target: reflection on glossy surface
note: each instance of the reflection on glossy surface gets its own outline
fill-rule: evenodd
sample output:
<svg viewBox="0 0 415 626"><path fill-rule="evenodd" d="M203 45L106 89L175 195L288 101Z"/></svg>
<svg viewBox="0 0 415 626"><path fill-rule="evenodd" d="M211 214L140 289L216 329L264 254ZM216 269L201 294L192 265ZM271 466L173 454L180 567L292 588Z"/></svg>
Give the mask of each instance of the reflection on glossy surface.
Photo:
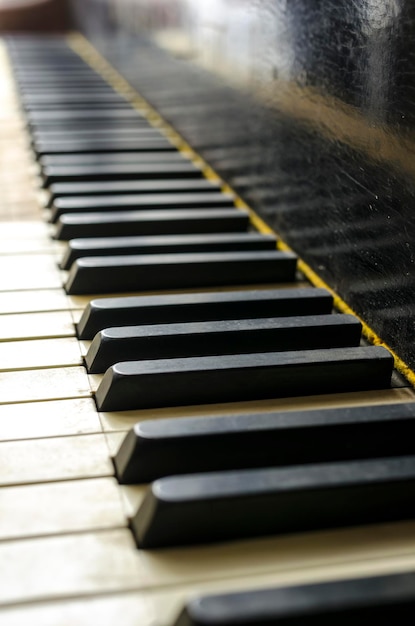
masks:
<svg viewBox="0 0 415 626"><path fill-rule="evenodd" d="M90 34L103 52L119 69L266 220L319 273L411 367L415 368L415 221L414 214L415 176L415 36L415 4L407 0L314 0L238 0L127 0L117 3L100 3L100 33L90 12L88 18L96 30Z"/></svg>

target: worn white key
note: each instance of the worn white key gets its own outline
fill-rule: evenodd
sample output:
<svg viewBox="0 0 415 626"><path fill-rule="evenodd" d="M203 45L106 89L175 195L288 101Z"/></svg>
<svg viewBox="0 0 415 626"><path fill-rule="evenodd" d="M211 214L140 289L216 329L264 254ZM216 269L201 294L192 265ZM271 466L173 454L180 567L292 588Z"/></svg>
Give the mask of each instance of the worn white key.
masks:
<svg viewBox="0 0 415 626"><path fill-rule="evenodd" d="M109 456L105 438L103 434L94 434L78 436L27 440L4 442L0 444L0 486L14 485L86 478L112 476L114 472Z"/></svg>
<svg viewBox="0 0 415 626"><path fill-rule="evenodd" d="M89 397L91 393L84 367L69 367L67 368L55 368L39 370L29 370L10 372L0 372L0 404L46 400L52 400L68 398L85 397Z"/></svg>
<svg viewBox="0 0 415 626"><path fill-rule="evenodd" d="M38 212L38 205L35 197L32 198L28 197L28 194L22 193L19 199L11 201L6 204L0 204L0 218L4 223L4 220L9 220L26 219L31 218L34 214ZM21 183L16 181L16 185ZM0 181L0 187L1 185L1 179Z"/></svg>
<svg viewBox="0 0 415 626"><path fill-rule="evenodd" d="M39 402L8 404L0 405L0 441L53 437L59 436L89 434L101 432L101 426L94 402L87 398Z"/></svg>
<svg viewBox="0 0 415 626"><path fill-rule="evenodd" d="M409 388L394 388L394 389L348 393L274 399L246 402L179 407L170 407L159 409L122 411L116 412L100 412L100 418L103 430L107 432L129 430L135 423L139 421L177 417L204 417L208 415L216 416L240 413L248 414L253 412L282 411L324 408L332 408L344 406L366 405L415 401L414 391Z"/></svg>
<svg viewBox="0 0 415 626"><path fill-rule="evenodd" d="M124 527L126 522L119 491L115 479L109 478L96 478L98 479L82 480L13 487L3 487L0 491L0 540L33 537L46 535Z"/></svg>
<svg viewBox="0 0 415 626"><path fill-rule="evenodd" d="M412 554L408 555L386 557L379 563L377 559L365 562L340 563L327 566L323 562L320 567L299 569L290 571L261 574L252 576L248 573L244 576L227 579L221 579L185 585L173 588L164 588L147 595L150 604L149 611L153 618L153 626L172 626L184 606L189 599L199 596L229 592L245 591L303 584L309 584L354 578L375 576L413 571L414 565L414 558ZM100 626L106 626L105 620Z"/></svg>
<svg viewBox="0 0 415 626"><path fill-rule="evenodd" d="M37 254L29 257L24 255L5 255L0 258L0 291L58 288L62 286L60 274L53 258L49 255Z"/></svg>
<svg viewBox="0 0 415 626"><path fill-rule="evenodd" d="M30 313L56 311L65 311L71 309L71 302L62 289L41 289L37 290L13 291L0 292L0 314ZM0 319L0 329L2 324Z"/></svg>
<svg viewBox="0 0 415 626"><path fill-rule="evenodd" d="M207 585L221 585L224 589L229 580L233 583L257 580L260 584L290 584L312 580L339 578L353 571L356 575L379 571L397 571L415 567L415 522L394 525L370 526L352 529L220 544L182 549L146 551L136 549L129 530L116 530L0 543L0 571L8 571L0 588L0 604L71 598L88 595L131 590L165 591L171 589L176 596L182 585L196 590Z"/></svg>
<svg viewBox="0 0 415 626"><path fill-rule="evenodd" d="M3 626L22 626L22 624L31 624L45 626L90 626L94 625L105 626L113 626L117 624L121 626L159 626L159 622L155 622L155 617L153 606L154 599L147 592L136 592L113 594L103 597L83 597L73 600L45 602L0 609L0 621ZM172 626L170 620L165 626Z"/></svg>
<svg viewBox="0 0 415 626"><path fill-rule="evenodd" d="M72 317L69 311L54 311L52 312L27 313L4 315L0 318L0 341L8 341L16 339L30 339L60 337L75 337L75 330Z"/></svg>
<svg viewBox="0 0 415 626"><path fill-rule="evenodd" d="M38 240L49 241L49 227L39 219L35 220L31 220L7 222L3 223L0 232L0 241L8 241L12 239L24 240L30 241L31 240Z"/></svg>
<svg viewBox="0 0 415 626"><path fill-rule="evenodd" d="M281 575L303 570L343 566L374 561L376 567L382 559L397 559L405 556L415 567L415 522L372 526L328 532L322 532L256 540L217 544L201 547L197 546L186 549L180 549L139 551L141 563L146 572L146 585L155 588L165 585L203 581L238 578L247 575L254 576L270 572Z"/></svg>
<svg viewBox="0 0 415 626"><path fill-rule="evenodd" d="M37 340L0 342L0 371L6 371L56 367L82 365L82 359L77 338L68 337L61 339L49 339Z"/></svg>
<svg viewBox="0 0 415 626"><path fill-rule="evenodd" d="M43 538L24 541L9 541L0 543L0 571L7 572L0 589L0 604L23 601L62 597L70 597L97 593L113 592L140 587L145 578L145 573L140 563L139 555L135 549L130 531L123 529L90 533Z"/></svg>
<svg viewBox="0 0 415 626"><path fill-rule="evenodd" d="M180 612L186 601L193 597L208 594L249 590L295 584L305 584L351 578L404 572L413 570L413 557L409 554L377 561L350 563L340 563L326 568L323 563L319 568L300 569L281 573L268 573L255 576L244 575L230 579L222 579L192 583L141 592L119 593L103 596L51 601L0 609L1 626L19 626L30 623L45 626L89 626L94 623L103 626L111 626L115 623L125 626L171 626Z"/></svg>
<svg viewBox="0 0 415 626"><path fill-rule="evenodd" d="M54 242L45 238L31 239L11 239L1 242L1 248L0 255L11 254L16 254L29 255L41 253L45 253L57 255L61 247L56 246Z"/></svg>

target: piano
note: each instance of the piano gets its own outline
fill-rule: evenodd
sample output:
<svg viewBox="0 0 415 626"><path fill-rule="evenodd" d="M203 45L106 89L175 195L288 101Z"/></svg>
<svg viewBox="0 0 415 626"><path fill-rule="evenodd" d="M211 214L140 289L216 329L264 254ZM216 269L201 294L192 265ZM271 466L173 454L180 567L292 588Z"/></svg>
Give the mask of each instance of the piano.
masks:
<svg viewBox="0 0 415 626"><path fill-rule="evenodd" d="M410 144L396 141L410 129L410 120L395 127L389 100L372 75L366 95L353 68L347 16L327 8L327 28L350 53L338 59L331 41L321 44L330 54L326 78L338 90L331 100L321 87L315 43L301 40L305 14L288 10L272 23L268 10L229 3L228 12L203 15L202 3L86 3L73 3L78 30L67 34L6 34L0 43L1 79L0 380L0 561L1 565L0 614L2 624L160 626L200 624L314 623L315 614L344 620L369 614L385 620L404 616L414 603L415 537L413 494L415 487L412 292L412 222L401 228L411 190ZM365 40L369 69L381 75L376 56L387 41L400 57L395 25L409 28L410 16L387 7L380 13L355 9L356 36ZM268 47L276 33L290 33L291 69L275 52L271 71L257 49L250 52L266 76L237 56L247 26ZM204 37L203 56L191 36L196 23ZM296 75L295 61L308 58L307 75ZM386 119L368 124L381 105ZM257 84L256 100L245 86Z"/></svg>

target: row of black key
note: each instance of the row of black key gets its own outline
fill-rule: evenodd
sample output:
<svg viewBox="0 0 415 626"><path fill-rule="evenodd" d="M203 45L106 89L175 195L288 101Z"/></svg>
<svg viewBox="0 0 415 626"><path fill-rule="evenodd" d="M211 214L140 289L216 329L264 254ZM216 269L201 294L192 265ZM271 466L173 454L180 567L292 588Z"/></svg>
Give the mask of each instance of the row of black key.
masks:
<svg viewBox="0 0 415 626"><path fill-rule="evenodd" d="M69 294L211 287L292 281L295 274L295 256L275 251L275 238L249 232L249 214L234 207L232 196L221 193L218 184L205 180L197 166L184 159L171 143L63 45L56 63L49 56L28 62L25 51L17 76L43 180L50 193L51 221L57 223L56 237L70 242L61 267L70 270L66 288ZM114 460L120 483L153 482L131 525L139 546L155 547L403 518L413 515L415 464L411 442L415 413L412 405L167 420L138 424L127 436ZM107 370L95 396L99 410L110 410L204 403L388 387L393 361L383 348L358 348L361 328L353 317L330 315L331 297L321 289L255 290L101 299L91 302L78 325L78 337L94 339L85 360L90 372ZM285 607L281 594L263 591L259 605L254 594L206 599L185 609L177 624L220 623L273 623L287 612L294 625L298 619L289 602ZM322 614L332 611L338 621L337 606L325 607L323 587L307 588L311 602L305 614L313 617L314 601ZM341 585L339 607L359 612L362 587L344 597ZM59 71L64 58L65 76Z"/></svg>

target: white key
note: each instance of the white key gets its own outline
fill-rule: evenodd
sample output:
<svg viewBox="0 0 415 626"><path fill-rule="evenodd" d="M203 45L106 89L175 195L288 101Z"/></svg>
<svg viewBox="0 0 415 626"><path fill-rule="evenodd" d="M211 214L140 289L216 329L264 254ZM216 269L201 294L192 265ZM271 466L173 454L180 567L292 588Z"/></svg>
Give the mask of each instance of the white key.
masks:
<svg viewBox="0 0 415 626"><path fill-rule="evenodd" d="M0 543L0 571L8 571L0 588L0 604L71 598L121 591L148 591L154 594L154 608L156 616L164 615L164 619L155 623L166 624L166 606L157 602L164 596L176 611L183 587L189 594L203 589L234 588L246 585L278 585L334 579L347 576L404 571L415 567L415 522L404 523L263 539L178 549L143 551L135 548L130 530L117 530L5 542Z"/></svg>
<svg viewBox="0 0 415 626"><path fill-rule="evenodd" d="M41 289L58 288L62 286L60 274L53 258L49 255L37 254L39 255L5 255L0 258L0 291L20 290L29 289Z"/></svg>
<svg viewBox="0 0 415 626"><path fill-rule="evenodd" d="M0 486L14 485L96 477L112 476L114 472L104 435L96 434L68 437L39 439L4 442L0 444Z"/></svg>
<svg viewBox="0 0 415 626"><path fill-rule="evenodd" d="M125 529L45 538L22 541L9 541L0 543L0 571L7 573L2 578L2 584L0 588L0 604L24 601L80 596L95 593L113 592L136 588L144 583L145 575L140 563L139 554L135 549L130 531Z"/></svg>
<svg viewBox="0 0 415 626"><path fill-rule="evenodd" d="M71 303L62 289L40 290L14 291L8 291L0 292L0 314L30 313L34 312L63 311L69 310ZM0 318L0 329L2 325Z"/></svg>
<svg viewBox="0 0 415 626"><path fill-rule="evenodd" d="M308 396L293 398L285 398L247 402L179 407L169 407L161 409L123 411L117 412L100 412L100 419L104 432L119 431L128 431L137 421L179 417L204 417L208 415L214 416L241 413L245 414L255 412L300 410L304 409L331 408L351 405L366 405L401 402L410 402L414 400L414 395L412 390L408 388L397 388L385 390L369 391L341 394L329 394L322 396Z"/></svg>
<svg viewBox="0 0 415 626"><path fill-rule="evenodd" d="M0 404L22 402L82 397L90 397L91 393L84 367L71 367L69 368L57 368L0 373Z"/></svg>
<svg viewBox="0 0 415 626"><path fill-rule="evenodd" d="M0 342L0 371L7 371L29 369L82 365L82 359L77 338L68 338L61 339L49 339L25 341L16 341Z"/></svg>
<svg viewBox="0 0 415 626"><path fill-rule="evenodd" d="M71 337L75 336L75 330L71 314L67 311L52 311L54 312L26 313L11 315L3 315L0 319L0 341L8 341L16 339L29 339L61 337Z"/></svg>
<svg viewBox="0 0 415 626"><path fill-rule="evenodd" d="M33 537L46 535L105 529L126 526L126 521L116 480L107 477L98 479L70 481L13 487L3 487L0 491L0 540Z"/></svg>
<svg viewBox="0 0 415 626"><path fill-rule="evenodd" d="M0 241L4 241L6 242L11 240L28 241L43 241L45 242L50 241L49 234L49 227L39 219L36 220L16 221L2 223L2 226L0 230Z"/></svg>
<svg viewBox="0 0 415 626"><path fill-rule="evenodd" d="M0 441L53 437L57 436L91 434L101 432L101 426L94 402L88 398L80 398L78 399L21 403L0 405Z"/></svg>
<svg viewBox="0 0 415 626"><path fill-rule="evenodd" d="M0 609L0 621L3 626L21 626L25 624L30 624L42 626L115 626L159 626L154 620L154 613L152 609L153 599L148 597L148 593L135 592L110 595L106 597L85 597L75 600L59 601L26 605L16 608Z"/></svg>

